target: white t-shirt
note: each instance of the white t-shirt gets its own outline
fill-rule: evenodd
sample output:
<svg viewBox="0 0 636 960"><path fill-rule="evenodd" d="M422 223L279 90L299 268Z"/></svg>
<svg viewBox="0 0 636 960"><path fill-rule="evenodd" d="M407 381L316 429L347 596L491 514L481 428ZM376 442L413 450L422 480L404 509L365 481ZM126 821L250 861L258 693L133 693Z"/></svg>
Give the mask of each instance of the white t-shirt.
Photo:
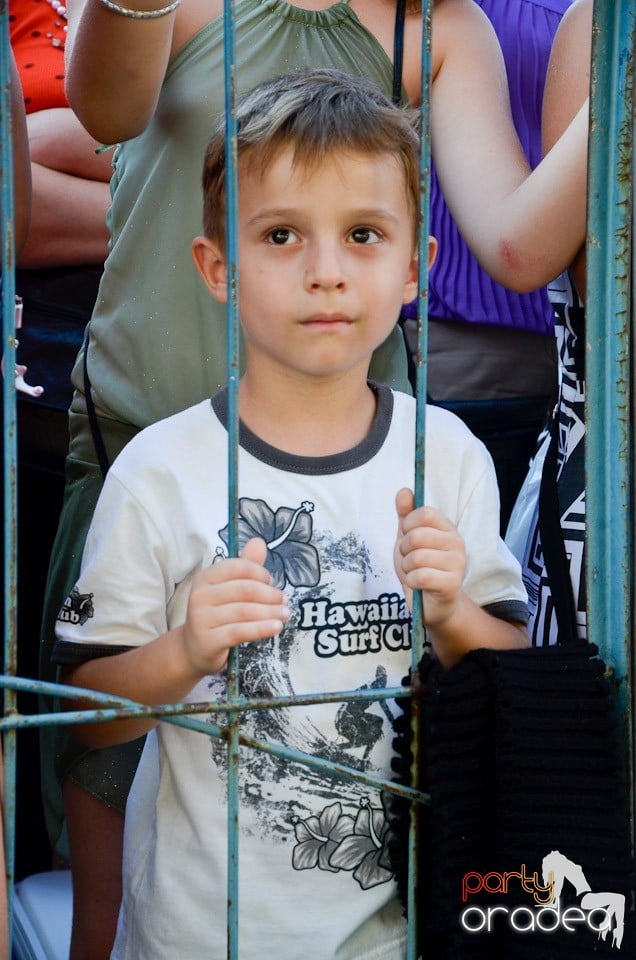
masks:
<svg viewBox="0 0 636 960"><path fill-rule="evenodd" d="M410 617L393 566L396 491L414 483L415 402L379 386L376 417L369 436L353 450L325 458L296 457L274 449L242 427L239 463L239 545L256 534L267 540L269 569L290 600L291 617L281 635L268 641L241 646L240 689L242 696L261 698L398 686L410 666ZM59 614L55 660L75 662L142 644L183 622L193 574L227 552L227 441L224 393L146 429L127 445L110 470L86 544L80 580ZM241 748L239 931L241 960L323 960L338 956L343 942L397 895L383 845L387 825L380 792L362 783L329 776L254 748ZM207 960L226 957L226 771L224 742L162 721L149 736L127 807L124 866L124 896L114 960ZM464 590L480 605L507 619L526 621L526 599L517 563L498 536L499 506L493 467L485 450L458 419L439 408L427 408L426 499L456 524L466 543L468 561ZM253 710L245 716L243 730L255 737L390 779L391 720L399 710L393 701L363 701ZM225 674L203 678L187 699L193 702L219 701L226 693ZM375 957L403 956L403 921L384 929ZM222 724L221 714L198 716Z"/></svg>

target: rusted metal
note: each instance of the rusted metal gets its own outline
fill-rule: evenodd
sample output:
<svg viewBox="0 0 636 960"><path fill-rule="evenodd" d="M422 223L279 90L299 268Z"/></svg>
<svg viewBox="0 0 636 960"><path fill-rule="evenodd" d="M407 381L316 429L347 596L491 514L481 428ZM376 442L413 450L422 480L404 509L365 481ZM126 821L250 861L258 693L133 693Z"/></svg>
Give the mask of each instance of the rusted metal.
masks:
<svg viewBox="0 0 636 960"><path fill-rule="evenodd" d="M6 0L0 0L0 206L2 213L1 244L2 349L6 371L15 370L15 291L14 270L15 262L14 241L13 166L9 53L8 8ZM16 406L14 378L10 375L2 379L3 413L4 503L3 573L4 583L3 663L5 673L15 674L17 669L17 471ZM16 732L8 731L4 739L4 805L3 809L6 870L9 898L9 932L12 925L12 897L14 876L16 763ZM6 690L4 697L4 713L12 716L18 707L14 690Z"/></svg>
<svg viewBox="0 0 636 960"><path fill-rule="evenodd" d="M634 543L633 382L632 346L633 342L634 106L634 54L636 39L636 3L632 0L596 0L594 8L590 122L586 316L586 417L587 605L589 635L608 665L616 695L625 752L629 789L628 805L633 825L634 809L633 662Z"/></svg>

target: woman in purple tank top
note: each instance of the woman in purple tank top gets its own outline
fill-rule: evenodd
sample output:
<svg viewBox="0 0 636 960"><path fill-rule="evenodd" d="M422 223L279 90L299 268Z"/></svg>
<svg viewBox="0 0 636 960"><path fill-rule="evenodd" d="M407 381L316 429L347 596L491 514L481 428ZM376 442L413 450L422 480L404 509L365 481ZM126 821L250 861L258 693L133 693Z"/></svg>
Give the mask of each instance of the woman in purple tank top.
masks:
<svg viewBox="0 0 636 960"><path fill-rule="evenodd" d="M553 311L544 287L526 295L512 292L490 278L467 247L447 207L433 165L431 181L430 231L439 241L439 255L429 277L429 335L428 392L432 401L455 411L488 447L495 462L500 490L502 533L506 525L556 388L557 359L553 330ZM561 18L573 0L475 0L494 25L505 59L513 117L518 136L532 168L541 161L541 112L546 72L553 39ZM410 346L416 331L411 311L404 321Z"/></svg>

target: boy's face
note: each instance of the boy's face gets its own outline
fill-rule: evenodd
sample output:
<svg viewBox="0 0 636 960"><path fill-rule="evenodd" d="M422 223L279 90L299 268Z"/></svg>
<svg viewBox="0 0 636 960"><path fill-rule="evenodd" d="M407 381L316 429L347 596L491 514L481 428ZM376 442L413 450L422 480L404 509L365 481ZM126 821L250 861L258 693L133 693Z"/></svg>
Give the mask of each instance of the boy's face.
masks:
<svg viewBox="0 0 636 960"><path fill-rule="evenodd" d="M247 372L257 361L261 371L330 379L357 370L365 377L373 350L384 341L396 323L401 304L415 298L417 283L417 267L404 173L398 158L388 155L346 154L340 151L314 169L294 165L292 148L283 148L264 172L239 168L239 216L238 233L240 274L239 293L241 321L245 339ZM194 258L213 295L224 303L227 296L224 256L213 242L200 238L194 242Z"/></svg>

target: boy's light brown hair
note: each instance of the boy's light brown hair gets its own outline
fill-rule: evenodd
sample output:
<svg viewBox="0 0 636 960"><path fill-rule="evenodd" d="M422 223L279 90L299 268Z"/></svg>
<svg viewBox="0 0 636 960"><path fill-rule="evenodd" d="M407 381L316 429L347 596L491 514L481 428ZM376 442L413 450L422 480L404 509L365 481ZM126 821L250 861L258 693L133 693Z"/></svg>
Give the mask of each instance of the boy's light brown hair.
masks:
<svg viewBox="0 0 636 960"><path fill-rule="evenodd" d="M310 171L337 151L377 155L384 154L396 157L403 167L415 242L419 204L419 140L415 127L418 118L416 112L395 106L372 81L333 70L322 69L303 73L290 74L263 82L238 100L236 105L237 149L239 169L259 172L266 169L281 149L292 146L294 153L294 162ZM203 228L206 236L223 245L225 241L225 120L221 118L206 149L202 182L204 198Z"/></svg>

